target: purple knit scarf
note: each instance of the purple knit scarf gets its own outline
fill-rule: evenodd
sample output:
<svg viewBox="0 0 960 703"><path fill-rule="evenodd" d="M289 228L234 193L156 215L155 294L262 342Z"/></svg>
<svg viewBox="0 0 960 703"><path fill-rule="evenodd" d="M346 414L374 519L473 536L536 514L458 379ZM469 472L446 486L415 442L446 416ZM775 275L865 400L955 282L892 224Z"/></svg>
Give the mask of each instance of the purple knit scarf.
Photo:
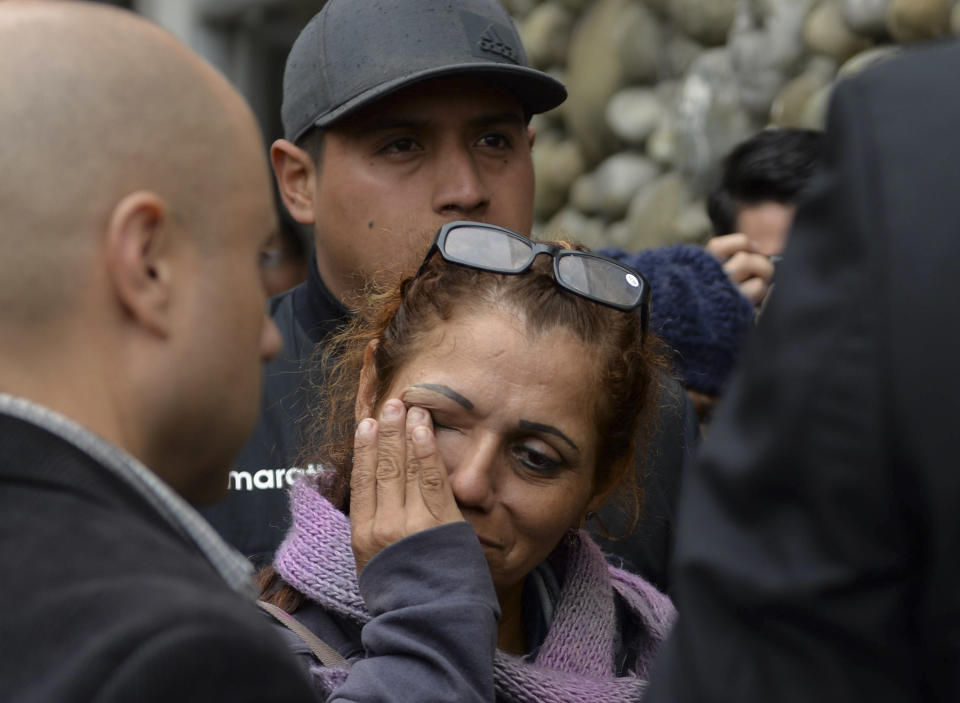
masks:
<svg viewBox="0 0 960 703"><path fill-rule="evenodd" d="M637 701L645 690L647 669L657 646L669 630L676 613L669 599L641 578L607 565L599 548L582 531L574 544L568 547L564 582L546 638L532 663L497 650L495 657L495 686L498 700L522 703L612 703ZM309 481L299 481L292 491L293 524L277 553L274 566L287 583L328 610L363 624L371 620L357 586L355 564L350 545L350 525L347 517L321 496ZM641 651L633 667L635 677L614 677L615 615L614 590L621 596L649 635L649 646ZM312 671L330 691L345 681L347 671L317 667Z"/></svg>

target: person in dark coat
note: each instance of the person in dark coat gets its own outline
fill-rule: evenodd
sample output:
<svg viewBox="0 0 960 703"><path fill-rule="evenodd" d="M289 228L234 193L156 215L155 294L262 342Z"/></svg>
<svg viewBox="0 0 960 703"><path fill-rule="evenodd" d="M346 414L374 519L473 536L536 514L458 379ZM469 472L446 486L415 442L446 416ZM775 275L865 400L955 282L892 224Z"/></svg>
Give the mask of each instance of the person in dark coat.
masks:
<svg viewBox="0 0 960 703"><path fill-rule="evenodd" d="M960 256L958 196L960 189L960 95L956 90L960 45L919 48L839 83L828 114L824 171L799 209L778 276L778 285L712 428L698 464L686 475L681 495L674 591L681 617L653 673L646 703L733 701L960 701L960 473L957 468L960 326L956 269Z"/></svg>
<svg viewBox="0 0 960 703"><path fill-rule="evenodd" d="M0 374L0 602L0 698L5 702L270 701L280 703L316 700L310 685L255 602L250 563L223 542L188 502L212 501L224 492L229 463L257 419L261 364L279 351L279 332L266 315L257 254L276 224L262 142L250 108L223 77L164 31L127 12L96 3L50 2L0 3ZM482 700L491 667L498 608L490 579L454 596L419 589L402 604L375 590L368 593L381 607L363 632L373 653L366 666L353 671L334 701L423 700L441 683L459 700ZM447 638L442 653L416 640L418 618L449 607L452 599L471 623L464 645ZM471 531L453 531L449 571L472 557L483 566L483 554ZM418 583L444 565L426 557L407 559L391 583ZM411 684L380 697L373 688L412 670ZM390 541L364 553L370 570L392 546ZM480 672L463 665L457 655L469 647ZM456 671L441 681L430 673Z"/></svg>

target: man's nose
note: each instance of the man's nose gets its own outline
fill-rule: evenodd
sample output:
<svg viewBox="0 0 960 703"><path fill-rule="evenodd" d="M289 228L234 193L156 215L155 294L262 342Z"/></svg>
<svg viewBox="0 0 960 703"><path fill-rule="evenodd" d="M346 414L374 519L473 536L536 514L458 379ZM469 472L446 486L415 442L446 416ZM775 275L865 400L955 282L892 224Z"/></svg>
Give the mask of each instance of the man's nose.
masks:
<svg viewBox="0 0 960 703"><path fill-rule="evenodd" d="M486 210L490 200L490 195L485 183L480 165L467 147L448 147L438 156L435 174L434 210L441 214L451 214L464 219L475 219Z"/></svg>

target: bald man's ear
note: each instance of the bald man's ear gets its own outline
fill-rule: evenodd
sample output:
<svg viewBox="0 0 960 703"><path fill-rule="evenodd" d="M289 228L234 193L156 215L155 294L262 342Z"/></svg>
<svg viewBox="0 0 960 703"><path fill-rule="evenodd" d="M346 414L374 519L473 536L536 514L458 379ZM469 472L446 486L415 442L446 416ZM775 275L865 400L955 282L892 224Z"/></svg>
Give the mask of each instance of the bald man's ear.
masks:
<svg viewBox="0 0 960 703"><path fill-rule="evenodd" d="M130 319L155 334L165 338L169 334L172 293L172 272L169 257L173 223L167 206L161 197L151 192L140 191L127 195L115 206L108 223L105 246L107 272L118 303Z"/></svg>
<svg viewBox="0 0 960 703"><path fill-rule="evenodd" d="M310 154L285 139L278 139L272 144L270 152L271 162L276 178L281 197L291 216L300 224L313 224L315 220L313 205L316 179L316 168Z"/></svg>
<svg viewBox="0 0 960 703"><path fill-rule="evenodd" d="M528 125L527 128L527 132L529 143L529 147L531 150L534 146L536 139L536 131L535 127Z"/></svg>

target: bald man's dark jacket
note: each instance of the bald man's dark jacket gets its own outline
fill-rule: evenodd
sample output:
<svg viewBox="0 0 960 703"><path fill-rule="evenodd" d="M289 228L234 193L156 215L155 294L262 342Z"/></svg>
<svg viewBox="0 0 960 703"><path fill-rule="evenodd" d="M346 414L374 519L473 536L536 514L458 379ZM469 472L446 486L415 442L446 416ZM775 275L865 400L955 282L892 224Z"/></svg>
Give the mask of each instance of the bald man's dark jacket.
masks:
<svg viewBox="0 0 960 703"><path fill-rule="evenodd" d="M313 701L309 685L270 626L251 601L229 589L212 565L136 491L78 448L34 424L0 413L0 591L0 699L6 703L135 702L232 701Z"/></svg>
<svg viewBox="0 0 960 703"><path fill-rule="evenodd" d="M960 425L960 151L960 45L915 50L838 85L829 113L825 174L799 212L771 300L703 448L702 460L685 475L681 495L675 581L679 621L655 669L645 702L960 701L960 465L957 436Z"/></svg>

